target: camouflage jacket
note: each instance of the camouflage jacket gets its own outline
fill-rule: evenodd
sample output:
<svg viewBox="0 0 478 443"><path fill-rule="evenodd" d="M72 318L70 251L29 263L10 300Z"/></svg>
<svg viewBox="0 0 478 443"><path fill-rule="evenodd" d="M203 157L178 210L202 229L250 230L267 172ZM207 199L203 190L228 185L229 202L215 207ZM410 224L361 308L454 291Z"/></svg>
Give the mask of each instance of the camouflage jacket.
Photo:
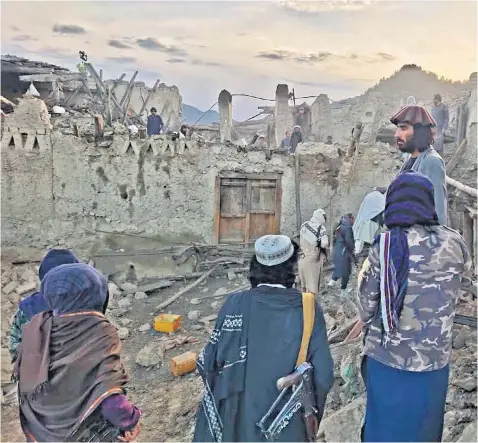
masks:
<svg viewBox="0 0 478 443"><path fill-rule="evenodd" d="M456 301L461 291L467 292L471 283L472 267L470 255L463 239L458 233L444 226L426 227L415 225L408 230L408 241L410 256L408 287L399 321L398 329L385 347L382 343L382 331L380 310L380 277L379 244L371 247L369 256L360 275L358 296L360 316L364 323L365 333L364 353L384 364L402 370L422 372L441 369L449 363L451 355L452 330Z"/></svg>

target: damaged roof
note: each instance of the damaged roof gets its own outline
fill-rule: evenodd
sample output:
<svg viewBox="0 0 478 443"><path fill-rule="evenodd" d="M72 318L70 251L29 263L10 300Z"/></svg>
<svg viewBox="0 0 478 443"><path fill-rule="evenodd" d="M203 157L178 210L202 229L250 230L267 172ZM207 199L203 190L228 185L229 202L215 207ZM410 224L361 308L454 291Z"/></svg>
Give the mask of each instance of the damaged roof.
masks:
<svg viewBox="0 0 478 443"><path fill-rule="evenodd" d="M2 72L16 72L20 74L37 74L60 73L66 73L70 72L68 69L48 63L40 61L33 61L25 58L7 54L1 56L1 68Z"/></svg>

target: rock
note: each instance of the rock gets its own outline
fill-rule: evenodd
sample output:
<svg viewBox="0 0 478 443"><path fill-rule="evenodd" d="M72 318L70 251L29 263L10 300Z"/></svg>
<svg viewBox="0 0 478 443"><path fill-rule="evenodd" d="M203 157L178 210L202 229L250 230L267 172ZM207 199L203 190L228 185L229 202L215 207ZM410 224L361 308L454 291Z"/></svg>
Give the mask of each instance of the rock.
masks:
<svg viewBox="0 0 478 443"><path fill-rule="evenodd" d="M119 338L123 340L129 336L129 331L128 329L124 327L120 327L118 330L118 332Z"/></svg>
<svg viewBox="0 0 478 443"><path fill-rule="evenodd" d="M119 308L125 309L131 306L131 302L128 298L124 298L120 300L119 299L118 304Z"/></svg>
<svg viewBox="0 0 478 443"><path fill-rule="evenodd" d="M29 292L31 292L35 290L36 288L36 284L35 282L31 282L20 286L16 289L17 294L21 296Z"/></svg>
<svg viewBox="0 0 478 443"><path fill-rule="evenodd" d="M373 160L373 164L375 165L379 165L379 161L377 160Z"/></svg>
<svg viewBox="0 0 478 443"><path fill-rule="evenodd" d="M196 331L201 330L202 330L204 326L196 324L190 326L191 329Z"/></svg>
<svg viewBox="0 0 478 443"><path fill-rule="evenodd" d="M121 291L120 290L116 284L112 282L108 282L108 287L110 298L114 298L119 296L121 295Z"/></svg>
<svg viewBox="0 0 478 443"><path fill-rule="evenodd" d="M26 269L21 275L20 278L25 281L28 282L34 281L36 276L34 272L30 269Z"/></svg>
<svg viewBox="0 0 478 443"><path fill-rule="evenodd" d="M195 305L197 305L201 303L201 300L197 298L193 298L190 300L190 304Z"/></svg>
<svg viewBox="0 0 478 443"><path fill-rule="evenodd" d="M122 318L124 319L120 319L120 323L124 326L126 326L132 322L132 320L127 318Z"/></svg>
<svg viewBox="0 0 478 443"><path fill-rule="evenodd" d="M200 319L199 321L203 323L208 323L217 319L217 314L214 314L207 316Z"/></svg>
<svg viewBox="0 0 478 443"><path fill-rule="evenodd" d="M112 309L111 314L115 317L120 317L124 315L127 311L127 310L122 308Z"/></svg>
<svg viewBox="0 0 478 443"><path fill-rule="evenodd" d="M466 337L467 339L465 332L462 330L455 338L453 341L453 348L458 350L463 348L465 346L466 342Z"/></svg>
<svg viewBox="0 0 478 443"><path fill-rule="evenodd" d="M9 294L16 289L19 285L18 281L12 280L3 288L3 292L7 295Z"/></svg>
<svg viewBox="0 0 478 443"><path fill-rule="evenodd" d="M121 290L127 293L136 292L137 288L138 287L134 284L127 282L126 282L121 285Z"/></svg>
<svg viewBox="0 0 478 443"><path fill-rule="evenodd" d="M139 331L142 332L146 332L150 330L151 328L150 324L148 323L146 323L139 327Z"/></svg>
<svg viewBox="0 0 478 443"><path fill-rule="evenodd" d="M477 381L476 376L474 377L470 377L465 379L459 380L452 380L451 383L452 384L468 392L471 392L477 389Z"/></svg>
<svg viewBox="0 0 478 443"><path fill-rule="evenodd" d="M214 309L218 309L222 304L222 302L220 301L215 301L211 303L211 308Z"/></svg>
<svg viewBox="0 0 478 443"><path fill-rule="evenodd" d="M335 319L333 317L326 313L324 313L324 317L327 331L328 331L333 328L336 324L337 323Z"/></svg>
<svg viewBox="0 0 478 443"><path fill-rule="evenodd" d="M137 364L144 367L148 367L156 365L161 362L161 357L155 345L156 344L148 344L140 350L135 360Z"/></svg>
<svg viewBox="0 0 478 443"><path fill-rule="evenodd" d="M477 440L477 422L475 419L475 421L467 425L464 430L461 436L457 441L460 442L476 442Z"/></svg>
<svg viewBox="0 0 478 443"><path fill-rule="evenodd" d="M154 291L160 289L164 289L170 287L174 284L174 282L169 280L160 280L160 281L146 285L139 286L137 289L138 290L146 293Z"/></svg>
<svg viewBox="0 0 478 443"><path fill-rule="evenodd" d="M134 296L134 297L136 300L140 300L147 299L148 297L146 293L144 292L136 292Z"/></svg>
<svg viewBox="0 0 478 443"><path fill-rule="evenodd" d="M11 383L11 377L13 370L13 366L11 362L11 357L8 348L3 348L2 346L1 351L1 384Z"/></svg>
<svg viewBox="0 0 478 443"><path fill-rule="evenodd" d="M344 407L335 412L322 421L319 428L319 435L324 434L327 442L357 442L361 441L361 428L365 413L365 397L359 397Z"/></svg>
<svg viewBox="0 0 478 443"><path fill-rule="evenodd" d="M229 272L228 270L227 276L229 281L232 281L236 279L237 277L236 273L235 272L230 270Z"/></svg>
<svg viewBox="0 0 478 443"><path fill-rule="evenodd" d="M207 288L202 289L202 291L200 292L205 293L209 291L209 288L205 287Z"/></svg>
<svg viewBox="0 0 478 443"><path fill-rule="evenodd" d="M188 312L188 319L194 321L198 320L200 318L201 312L197 310L193 310Z"/></svg>
<svg viewBox="0 0 478 443"><path fill-rule="evenodd" d="M214 296L222 296L227 294L228 292L226 288L219 288L214 294Z"/></svg>

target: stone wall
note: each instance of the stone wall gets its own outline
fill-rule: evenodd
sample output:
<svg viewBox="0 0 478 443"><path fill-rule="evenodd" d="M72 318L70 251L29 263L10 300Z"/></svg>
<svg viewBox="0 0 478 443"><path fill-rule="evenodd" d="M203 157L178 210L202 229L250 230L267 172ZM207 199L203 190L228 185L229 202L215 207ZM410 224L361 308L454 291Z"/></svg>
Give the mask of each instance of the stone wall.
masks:
<svg viewBox="0 0 478 443"><path fill-rule="evenodd" d="M115 135L113 143L107 148L98 147L84 139L53 130L39 118L28 121L29 127L21 129L19 119L25 106L41 109L42 100L31 99L22 102L6 125L2 140L2 245L20 245L40 247L59 245L75 247L93 242L105 235L122 233L149 236L171 242L203 241L213 243L215 202L214 187L216 178L222 170L251 173L273 172L282 174L282 199L281 232L292 236L296 231L295 220L295 189L293 157L274 154L269 161L261 150L239 152L235 147L208 143L200 145L192 140L180 140L173 142L164 136L157 136L144 140L130 140L127 135ZM387 185L396 168L397 156L380 154L378 148L366 153L357 161L353 187L343 175L343 158L339 156L340 145L326 145L322 143L304 143L301 150L301 211L303 220L308 219L318 206L330 211L335 219L344 212L357 211L363 197L374 186ZM39 144L25 143L29 136L22 133L27 130L45 132L44 141ZM369 154L376 156L379 162L371 167Z"/></svg>

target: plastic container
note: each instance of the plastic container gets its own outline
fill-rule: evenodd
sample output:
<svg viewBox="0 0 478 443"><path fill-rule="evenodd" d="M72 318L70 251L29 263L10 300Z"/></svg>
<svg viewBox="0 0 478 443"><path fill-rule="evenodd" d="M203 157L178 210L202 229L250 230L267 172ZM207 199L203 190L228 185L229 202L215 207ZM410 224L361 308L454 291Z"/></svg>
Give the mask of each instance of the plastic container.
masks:
<svg viewBox="0 0 478 443"><path fill-rule="evenodd" d="M170 333L174 332L181 327L181 322L182 318L180 315L170 314L161 314L156 316L154 320L154 329L159 332Z"/></svg>
<svg viewBox="0 0 478 443"><path fill-rule="evenodd" d="M182 354L172 358L170 368L171 371L174 376L178 376L186 374L191 372L196 369L196 361L197 357L196 353L188 351Z"/></svg>

